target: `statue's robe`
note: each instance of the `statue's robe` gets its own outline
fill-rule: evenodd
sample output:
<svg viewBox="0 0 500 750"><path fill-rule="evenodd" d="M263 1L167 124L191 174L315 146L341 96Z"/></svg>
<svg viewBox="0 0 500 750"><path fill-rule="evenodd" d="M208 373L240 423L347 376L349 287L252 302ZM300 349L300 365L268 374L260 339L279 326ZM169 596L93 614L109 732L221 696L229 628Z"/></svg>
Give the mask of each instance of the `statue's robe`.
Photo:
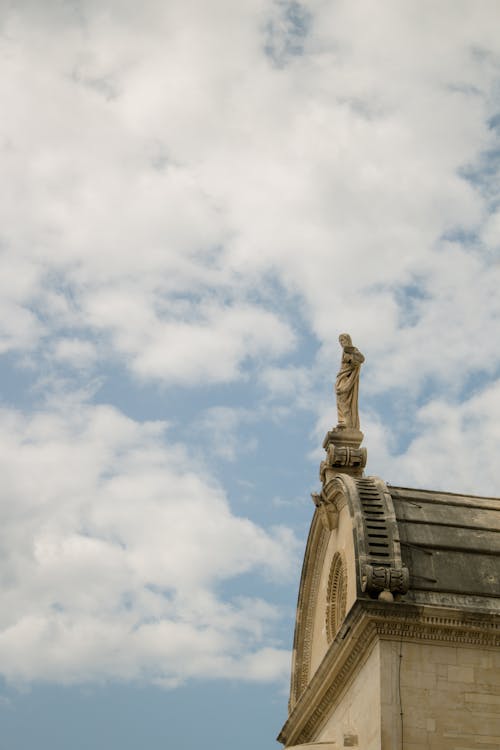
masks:
<svg viewBox="0 0 500 750"><path fill-rule="evenodd" d="M364 361L364 356L354 347L354 351L349 353L344 352L342 358L341 367L336 379L335 387L337 400L338 422L339 427L351 428L359 430L360 424L359 419L358 400L360 369L361 365Z"/></svg>

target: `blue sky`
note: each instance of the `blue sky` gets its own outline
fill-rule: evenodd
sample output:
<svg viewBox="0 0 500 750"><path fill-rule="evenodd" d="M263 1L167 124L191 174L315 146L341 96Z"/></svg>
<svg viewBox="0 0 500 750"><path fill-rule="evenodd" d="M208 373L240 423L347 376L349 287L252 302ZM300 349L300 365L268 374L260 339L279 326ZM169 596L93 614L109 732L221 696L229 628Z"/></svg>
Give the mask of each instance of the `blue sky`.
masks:
<svg viewBox="0 0 500 750"><path fill-rule="evenodd" d="M0 203L1 524L0 710L3 742L10 750L73 748L231 748L271 750L285 717L296 595L325 432L336 423L332 386L340 359L338 334L347 330L366 358L362 371L360 403L369 472L397 484L497 495L496 462L500 430L499 286L500 14L497 2L291 2L280 0L129 2L125 0L18 0L0 5L2 199Z"/></svg>

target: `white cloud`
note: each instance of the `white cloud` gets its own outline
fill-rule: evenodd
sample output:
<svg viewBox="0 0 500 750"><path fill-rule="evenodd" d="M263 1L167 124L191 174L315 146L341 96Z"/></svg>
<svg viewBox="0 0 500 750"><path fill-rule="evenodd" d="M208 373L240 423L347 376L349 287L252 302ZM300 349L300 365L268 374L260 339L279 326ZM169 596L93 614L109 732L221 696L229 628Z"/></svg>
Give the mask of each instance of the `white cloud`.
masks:
<svg viewBox="0 0 500 750"><path fill-rule="evenodd" d="M497 263L500 249L500 211L497 211L489 216L484 226L482 237L485 242L497 256Z"/></svg>
<svg viewBox="0 0 500 750"><path fill-rule="evenodd" d="M255 409L256 418L287 414L292 407L316 409L318 379L333 381L339 358L338 333L346 329L366 356L361 399L405 395L412 433L403 455L395 456L403 426L393 435L367 407L365 420L371 470L395 481L477 491L491 487L497 394L494 386L463 403L463 393L476 377L491 381L498 371L499 265L493 261L499 238L495 187L484 187L485 171L494 184L498 133L490 125L499 108L500 55L497 2L385 3L315 0L303 5L262 0L173 0L165 4L89 0L79 3L16 2L3 13L0 142L3 176L0 198L0 351L27 356L33 369L53 355L51 406L29 417L10 409L2 412L3 517L0 533L5 560L2 570L4 593L0 664L10 678L84 679L101 676L142 677L170 685L190 674L277 675L288 657L269 638L277 611L264 602L222 601L214 593L217 582L250 570L282 575L293 543L284 530L268 531L232 514L223 492L180 446L166 443L159 423L135 422L111 407L85 405L62 398L57 366L98 369L102 358L145 384L211 385L236 381L267 386L268 396ZM235 456L234 434L244 415L220 403L220 411L205 411L204 430L216 430L215 453ZM323 410L320 439L335 422L333 396ZM310 334L321 348L316 357L304 343ZM294 363L279 361L294 351Z"/></svg>
<svg viewBox="0 0 500 750"><path fill-rule="evenodd" d="M404 455L395 464L400 470L402 477L412 486L436 487L451 491L487 495L498 494L498 483L496 467L497 448L500 437L500 381L496 381L461 403L455 401L433 400L420 409L417 414L419 435L413 439Z"/></svg>
<svg viewBox="0 0 500 750"><path fill-rule="evenodd" d="M242 364L248 360L261 357L275 358L289 351L294 346L294 335L291 329L276 316L258 307L240 304L221 306L212 304L198 305L195 320L186 320L168 312L163 316L146 304L140 293L136 297L116 291L101 291L88 300L88 316L95 326L110 330L115 334L114 342L117 350L129 357L131 370L145 380L155 378L167 382L180 382L185 384L232 381L240 376Z"/></svg>
<svg viewBox="0 0 500 750"><path fill-rule="evenodd" d="M36 294L40 283L39 274L33 264L23 259L14 257L4 250L0 255L0 354L12 350L28 350L35 345L44 331L44 327L32 310L26 305L26 301Z"/></svg>
<svg viewBox="0 0 500 750"><path fill-rule="evenodd" d="M94 364L97 357L97 350L95 345L91 341L73 338L62 338L56 342L52 355L56 359L64 364L68 364L76 368L86 368Z"/></svg>
<svg viewBox="0 0 500 750"><path fill-rule="evenodd" d="M295 409L300 406L304 408L314 409L317 404L313 388L314 384L311 366L293 366L281 367L277 366L264 368L260 374L260 381L266 388L270 396L275 399L287 401Z"/></svg>
<svg viewBox="0 0 500 750"><path fill-rule="evenodd" d="M197 421L197 428L204 437L208 448L215 455L226 460L233 461L238 458L243 444L239 431L240 427L246 423L255 422L258 418L258 414L247 409L219 406L206 409ZM256 437L244 439L244 453L248 456L257 446Z"/></svg>
<svg viewBox="0 0 500 750"><path fill-rule="evenodd" d="M266 359L289 351L292 337L278 298L259 310L247 300L272 274L301 300L301 312L322 344L329 345L338 329L355 327L361 342L378 339L377 352L396 346L401 356L393 359L395 378L425 381L429 371L413 367L412 351L435 330L435 319L444 314L451 339L459 338L466 318L485 331L492 317L472 295L464 295L461 280L471 271L466 251L446 252L440 260L440 236L455 227L475 232L488 215L488 200L461 175L495 140L489 124L498 77L495 4L442 4L427 15L410 6L360 7L356 4L313 2L306 7L249 1L233 6L219 0L207 14L198 3L146 4L141 12L126 5L85 3L79 13L54 7L42 15L32 3L13 8L5 18L6 67L0 95L10 102L1 126L9 190L2 198L2 226L6 247L21 260L32 283L15 294L5 346L26 347L70 321L77 329L104 331L125 365L141 378L190 383L239 379L246 356ZM410 284L422 284L430 315L423 315L410 335L402 325L396 292ZM265 51L270 28L279 35L280 67L275 67ZM71 311L54 313L55 298L61 308L70 295ZM480 285L488 271L475 259ZM483 233L488 242L495 230L492 218ZM437 272L443 282L436 289L428 278ZM36 128L25 113L37 109Z"/></svg>
<svg viewBox="0 0 500 750"><path fill-rule="evenodd" d="M398 430L392 430L390 423L383 424L378 416L372 414L367 417L362 427L365 433L364 445L368 448L368 460L367 473L379 475L390 484L488 496L498 496L498 486L496 454L500 432L500 380L477 390L465 400L454 398L452 394L445 398L434 398L418 409L407 427L409 434L405 445L400 448Z"/></svg>
<svg viewBox="0 0 500 750"><path fill-rule="evenodd" d="M274 649L273 667L249 669L248 679L273 679L282 675L283 661L280 650L269 640L279 613L275 606L260 600L221 600L214 594L217 583L250 571L259 572L280 581L286 579L296 547L292 534L283 527L267 532L247 519L234 516L220 487L193 467L182 446L165 443L162 423L137 423L109 406L88 406L74 401L61 404L60 411L43 411L29 418L13 410L1 411L2 516L1 531L2 564L1 585L3 602L0 633L0 671L11 680L53 679L65 682L113 678L177 681L194 676L233 676L246 677L241 663L257 659L261 649Z"/></svg>

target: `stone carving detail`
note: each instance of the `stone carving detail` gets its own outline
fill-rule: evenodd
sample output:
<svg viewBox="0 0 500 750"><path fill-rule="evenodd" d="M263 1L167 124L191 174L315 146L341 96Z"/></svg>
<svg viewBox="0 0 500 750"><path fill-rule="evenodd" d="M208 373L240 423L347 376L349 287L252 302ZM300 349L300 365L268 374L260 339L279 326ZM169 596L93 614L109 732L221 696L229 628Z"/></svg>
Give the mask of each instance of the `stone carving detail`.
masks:
<svg viewBox="0 0 500 750"><path fill-rule="evenodd" d="M339 513L335 505L331 503L326 503L322 502L318 507L320 517L323 528L329 532L337 528L338 524L338 517Z"/></svg>
<svg viewBox="0 0 500 750"><path fill-rule="evenodd" d="M382 601L393 601L394 597L407 593L409 586L409 570L402 564L397 527L392 500L386 486L382 481L372 477L356 479L360 506L357 520L359 525L358 544L358 552L360 564L361 590L373 597L377 597Z"/></svg>
<svg viewBox="0 0 500 750"><path fill-rule="evenodd" d="M336 379L335 388L337 404L338 422L338 428L348 428L359 430L360 425L359 418L358 403L359 381L360 371L361 365L364 361L364 357L357 348L352 345L352 341L349 334L344 333L339 336L339 341L343 349L341 362L341 366Z"/></svg>
<svg viewBox="0 0 500 750"><path fill-rule="evenodd" d="M391 594L403 594L407 592L409 587L409 572L407 568L403 567L398 568L381 566L374 566L366 563L363 570L362 585L363 591L372 594L379 594L386 592Z"/></svg>
<svg viewBox="0 0 500 750"><path fill-rule="evenodd" d="M347 589L347 582L346 565L343 553L337 551L333 558L330 570L327 588L326 631L328 644L333 640L343 621L346 613Z"/></svg>
<svg viewBox="0 0 500 750"><path fill-rule="evenodd" d="M327 463L331 466L357 466L364 467L366 460L366 449L362 448L357 448L345 446L336 446L333 444L329 444L327 451Z"/></svg>
<svg viewBox="0 0 500 750"><path fill-rule="evenodd" d="M341 334L339 340L343 348L341 364L336 380L335 387L337 405L338 425L327 433L323 442L326 455L320 466L320 478L324 486L339 474L346 474L359 477L363 475L363 470L366 465L367 453L365 448L359 448L363 439L363 434L359 428L358 395L360 370L364 357L352 343L350 336L346 334Z"/></svg>
<svg viewBox="0 0 500 750"><path fill-rule="evenodd" d="M320 479L324 484L328 479L328 470L333 469L336 474L340 468L347 473L352 469L354 474L363 469L366 464L367 456L366 448L353 447L345 445L336 445L330 441L326 447L327 455L320 465Z"/></svg>
<svg viewBox="0 0 500 750"><path fill-rule="evenodd" d="M290 707L298 700L305 690L309 681L312 650L312 641L314 618L314 606L307 606L304 611L303 628L302 656L301 663L297 667L296 672L292 674L292 682L290 698ZM327 549L330 534L323 524L313 525L313 534L315 541L311 546L315 550L319 560L323 560ZM317 601L321 574L321 567L317 566L309 583L309 590L304 592L304 600L309 603ZM297 642L294 642L294 650L297 654ZM297 630L295 636L297 637Z"/></svg>
<svg viewBox="0 0 500 750"><path fill-rule="evenodd" d="M311 495L313 502L318 510L319 515L323 528L329 532L338 527L338 517L341 510L345 505L347 501L345 496L333 482L329 487L329 492L313 493Z"/></svg>

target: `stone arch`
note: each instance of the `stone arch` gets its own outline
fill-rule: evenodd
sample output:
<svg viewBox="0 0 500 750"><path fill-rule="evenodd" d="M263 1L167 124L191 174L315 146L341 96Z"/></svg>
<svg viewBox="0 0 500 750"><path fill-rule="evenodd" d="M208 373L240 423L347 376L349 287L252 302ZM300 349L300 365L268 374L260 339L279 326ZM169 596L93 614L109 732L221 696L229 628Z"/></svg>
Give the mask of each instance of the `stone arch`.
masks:
<svg viewBox="0 0 500 750"><path fill-rule="evenodd" d="M318 507L312 522L305 553L298 602L293 655L290 705L291 709L303 693L334 638L344 618L356 599L358 586L357 563L355 549L355 525L352 509L356 505L350 494L358 495L354 479L343 474L335 482L335 487L331 489L328 508ZM334 595L336 605L334 611L329 605ZM342 561L342 565L335 563L334 559ZM341 556L334 558L337 553Z"/></svg>

